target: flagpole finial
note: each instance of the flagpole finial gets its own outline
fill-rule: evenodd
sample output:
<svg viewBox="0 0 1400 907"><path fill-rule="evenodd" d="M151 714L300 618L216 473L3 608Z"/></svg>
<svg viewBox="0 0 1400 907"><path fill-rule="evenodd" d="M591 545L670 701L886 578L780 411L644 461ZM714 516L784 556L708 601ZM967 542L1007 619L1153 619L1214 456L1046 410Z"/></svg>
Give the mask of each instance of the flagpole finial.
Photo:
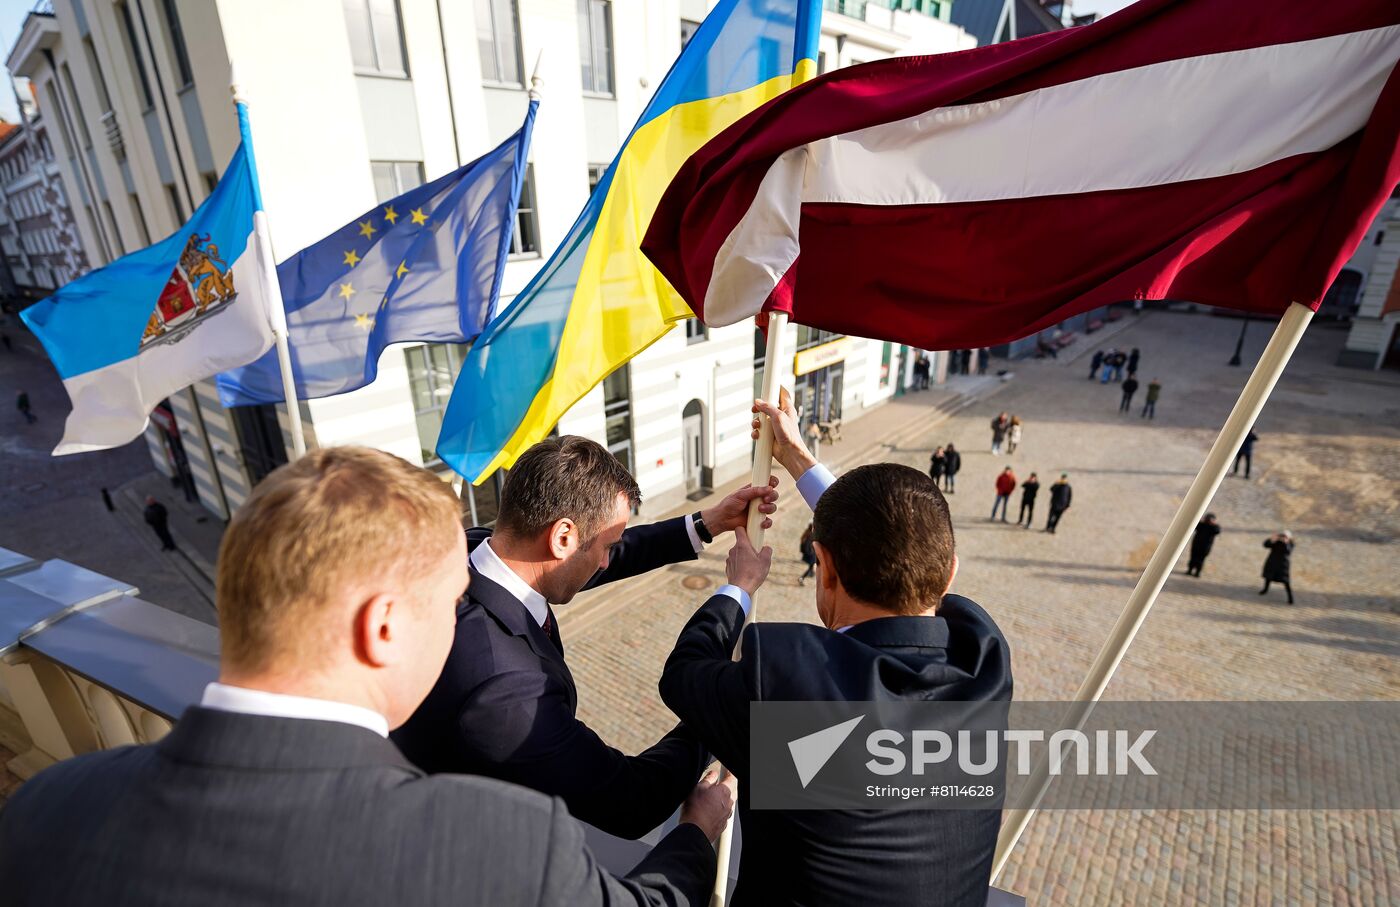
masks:
<svg viewBox="0 0 1400 907"><path fill-rule="evenodd" d="M529 94L530 99L537 101L541 98L541 89L544 81L540 75L540 68L542 64L543 53L542 49L537 56L537 60L531 76Z"/></svg>
<svg viewBox="0 0 1400 907"><path fill-rule="evenodd" d="M234 104L246 104L247 102L238 79L238 72L236 64L230 63L230 90Z"/></svg>

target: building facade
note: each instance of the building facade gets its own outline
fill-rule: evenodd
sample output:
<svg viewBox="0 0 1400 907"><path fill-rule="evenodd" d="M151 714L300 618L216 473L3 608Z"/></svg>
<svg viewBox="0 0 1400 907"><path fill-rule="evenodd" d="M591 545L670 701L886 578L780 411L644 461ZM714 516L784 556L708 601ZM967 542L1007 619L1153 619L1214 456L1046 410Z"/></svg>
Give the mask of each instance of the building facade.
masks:
<svg viewBox="0 0 1400 907"><path fill-rule="evenodd" d="M42 297L88 270L88 260L81 244L48 131L48 118L43 116L35 98L27 94L27 87L16 91L21 122L9 125L0 139L0 248L7 280L4 291L14 305L22 305Z"/></svg>
<svg viewBox="0 0 1400 907"><path fill-rule="evenodd" d="M1338 365L1369 369L1400 369L1400 190L1396 191L1370 228L1357 251L1338 277L1328 295L1329 301L1339 292L1356 300L1345 348L1339 358Z"/></svg>
<svg viewBox="0 0 1400 907"><path fill-rule="evenodd" d="M52 13L30 13L8 61L13 73L31 78L43 108L59 125L54 157L74 208L77 235L95 266L171 234L208 194L239 139L228 91L231 63L250 106L261 182L277 257L283 260L381 201L483 154L518 128L527 107L527 84L537 65L544 89L502 302L521 290L565 233L673 60L709 10L704 0L300 0L54 0ZM750 324L712 329L693 321L676 329L584 397L560 422L557 430L599 440L630 466L644 492L646 512L660 511L748 471L750 404L763 351ZM256 482L287 457L286 414L282 406L221 408L213 382L201 382L158 406L146 435L154 460L221 517L236 509ZM299 404L310 444L366 443L432 467L438 428L465 349L444 345L398 345L385 350L375 383L354 393ZM894 395L913 358L896 345L790 329L783 371L796 380L804 415L826 423L850 419ZM974 40L948 20L951 3L926 0L826 0L818 67L826 70L892 55L951 51L973 46ZM494 482L470 495L479 521L494 516Z"/></svg>

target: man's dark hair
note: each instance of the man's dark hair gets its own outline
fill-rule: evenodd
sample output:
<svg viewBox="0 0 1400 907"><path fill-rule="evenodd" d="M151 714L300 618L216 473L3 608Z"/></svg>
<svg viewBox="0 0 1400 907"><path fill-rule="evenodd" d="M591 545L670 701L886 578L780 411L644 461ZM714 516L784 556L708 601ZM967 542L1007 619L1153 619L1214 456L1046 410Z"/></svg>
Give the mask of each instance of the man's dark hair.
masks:
<svg viewBox="0 0 1400 907"><path fill-rule="evenodd" d="M624 493L633 509L640 505L641 495L635 479L616 458L598 443L578 436L566 435L541 441L522 454L507 474L502 492L497 526L500 531L521 538L534 537L560 519L568 518L577 525L585 542L596 535L613 515L617 494Z"/></svg>
<svg viewBox="0 0 1400 907"><path fill-rule="evenodd" d="M931 477L910 467L889 463L861 466L845 474L827 489L818 502L814 516L815 538L830 554L836 572L847 592L854 598L902 614L919 614L938 604L951 581L954 558L954 535L947 501Z"/></svg>

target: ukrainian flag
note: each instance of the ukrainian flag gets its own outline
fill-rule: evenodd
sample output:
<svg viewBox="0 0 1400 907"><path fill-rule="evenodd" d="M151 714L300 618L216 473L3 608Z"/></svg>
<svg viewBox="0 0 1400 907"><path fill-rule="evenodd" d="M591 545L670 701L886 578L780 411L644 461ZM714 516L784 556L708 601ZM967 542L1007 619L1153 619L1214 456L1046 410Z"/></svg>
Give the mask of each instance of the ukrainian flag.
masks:
<svg viewBox="0 0 1400 907"><path fill-rule="evenodd" d="M659 199L684 161L723 129L781 93L815 75L822 0L720 0L685 47L565 239L539 273L476 340L456 382L437 446L437 454L461 475L479 484L498 468L511 466L520 454L549 433L561 416L605 377L663 336L673 323L691 317L691 311L641 251L640 245Z"/></svg>

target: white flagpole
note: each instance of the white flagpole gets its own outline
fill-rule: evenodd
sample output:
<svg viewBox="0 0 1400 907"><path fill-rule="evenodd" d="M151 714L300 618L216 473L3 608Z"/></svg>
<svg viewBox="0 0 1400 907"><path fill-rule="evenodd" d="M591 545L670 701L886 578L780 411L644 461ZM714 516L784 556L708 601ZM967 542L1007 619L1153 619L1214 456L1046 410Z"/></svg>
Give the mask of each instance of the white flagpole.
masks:
<svg viewBox="0 0 1400 907"><path fill-rule="evenodd" d="M306 443L290 358L287 335L288 331L285 310L266 216L260 205L254 214L254 235L261 267L258 268L260 288L267 303L281 377L295 460L306 454ZM231 71L231 90L235 105L241 105L246 112L249 106L238 85L235 74ZM243 129L243 140L251 146L249 129ZM258 177L254 170L254 181Z"/></svg>
<svg viewBox="0 0 1400 907"><path fill-rule="evenodd" d="M1311 309L1294 302L1287 309L1171 523L1072 702L1062 727L1080 730L1109 683L1153 605L1192 532L1224 478L1231 463L1258 416L1314 314ZM998 839L992 873L993 883L999 878L1016 844L1042 800L1050 782L1048 756L1039 763L1017 805L1006 814Z"/></svg>
<svg viewBox="0 0 1400 907"><path fill-rule="evenodd" d="M767 343L761 397L776 408L779 402L781 379L784 370L780 367L788 315L783 312L769 312ZM773 430L768 416L760 415L760 434L755 447L750 483L755 487L766 487L771 480L772 470ZM732 814L717 844L717 873L710 903L711 907L724 907L727 900L728 878L735 818ZM749 505L747 531L754 547L761 550L764 538L763 520L765 515L759 510L760 499L756 498ZM756 601L747 618L747 622L756 622ZM733 655L736 661L741 654L737 644Z"/></svg>

